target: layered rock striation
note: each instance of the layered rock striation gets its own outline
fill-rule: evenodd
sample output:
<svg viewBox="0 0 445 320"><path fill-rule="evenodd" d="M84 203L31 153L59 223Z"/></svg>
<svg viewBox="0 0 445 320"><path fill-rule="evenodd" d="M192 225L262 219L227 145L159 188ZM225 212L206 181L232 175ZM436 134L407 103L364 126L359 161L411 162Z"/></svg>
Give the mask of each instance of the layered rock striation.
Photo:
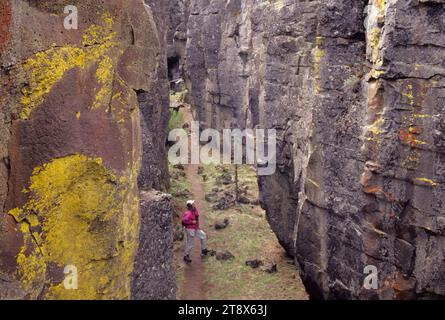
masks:
<svg viewBox="0 0 445 320"><path fill-rule="evenodd" d="M218 1L190 0L187 21L187 57L184 68L191 102L203 127L223 128L275 128L278 133L277 171L272 176L260 176L261 201L271 225L282 245L298 262L303 280L311 297L317 299L407 299L440 298L445 297L444 214L444 112L445 2L440 0L350 0L306 1L286 0L268 1L240 0ZM366 266L376 266L378 273L378 289L368 289L364 285Z"/></svg>

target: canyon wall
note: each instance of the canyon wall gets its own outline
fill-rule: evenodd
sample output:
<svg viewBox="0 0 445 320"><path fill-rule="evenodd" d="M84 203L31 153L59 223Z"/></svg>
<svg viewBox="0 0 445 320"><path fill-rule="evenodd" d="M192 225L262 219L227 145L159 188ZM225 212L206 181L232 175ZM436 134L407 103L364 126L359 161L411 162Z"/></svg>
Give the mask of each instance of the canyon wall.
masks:
<svg viewBox="0 0 445 320"><path fill-rule="evenodd" d="M167 199L153 191L144 191L140 200L139 189L163 189L169 185L164 145L168 108L168 88L166 63L162 52L164 45L160 38L150 8L138 0L124 1L71 0L67 1L2 0L0 6L0 66L1 78L0 113L0 299L170 299L175 297L175 279L172 267L172 242L171 221L173 213ZM66 5L74 5L78 8L79 29L65 29ZM163 229L162 234L153 232L140 233L148 227ZM150 218L158 215L158 203L163 206L163 214L155 219ZM150 266L152 274L147 278L143 265Z"/></svg>
<svg viewBox="0 0 445 320"><path fill-rule="evenodd" d="M444 89L445 79L445 0L329 0L325 1L269 0L190 0L187 20L187 40L184 70L190 100L203 127L223 128L238 127L275 128L278 134L277 171L273 175L259 177L262 204L272 228L283 246L298 262L303 280L312 299L408 299L441 298L445 297L445 157L444 153L445 131ZM363 286L366 275L363 270L372 264L378 270L378 289L367 289Z"/></svg>

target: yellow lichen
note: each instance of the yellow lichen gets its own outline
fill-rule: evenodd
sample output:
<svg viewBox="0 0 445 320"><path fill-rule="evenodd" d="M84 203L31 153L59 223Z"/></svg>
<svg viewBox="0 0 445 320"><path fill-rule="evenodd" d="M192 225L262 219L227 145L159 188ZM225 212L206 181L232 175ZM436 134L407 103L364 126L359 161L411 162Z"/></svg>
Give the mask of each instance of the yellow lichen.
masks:
<svg viewBox="0 0 445 320"><path fill-rule="evenodd" d="M28 223L21 223L21 229L22 233L26 233L30 232L30 228L28 227L30 227Z"/></svg>
<svg viewBox="0 0 445 320"><path fill-rule="evenodd" d="M375 0L375 3L380 12L383 12L385 9L385 4L386 0Z"/></svg>
<svg viewBox="0 0 445 320"><path fill-rule="evenodd" d="M272 3L272 7L274 10L278 10L278 11L282 9L285 5L283 0L276 0Z"/></svg>
<svg viewBox="0 0 445 320"><path fill-rule="evenodd" d="M415 113L411 115L415 118L429 118L432 116L428 114L417 113Z"/></svg>
<svg viewBox="0 0 445 320"><path fill-rule="evenodd" d="M103 14L104 26L94 25L88 28L83 37L83 47L78 47L73 45L69 45L61 47L54 46L46 51L38 53L26 61L23 65L23 72L28 81L28 85L22 89L22 96L21 100L22 108L20 115L21 119L25 120L29 118L33 109L43 103L45 96L50 93L55 84L63 78L67 71L77 67L84 68L102 58L106 53L110 49L116 44L114 40L116 33L111 31L112 24L112 20L109 14Z"/></svg>
<svg viewBox="0 0 445 320"><path fill-rule="evenodd" d="M376 27L371 30L370 39L371 53L371 57L372 61L375 64L379 64L380 56L380 45L381 29Z"/></svg>
<svg viewBox="0 0 445 320"><path fill-rule="evenodd" d="M373 79L378 79L387 72L383 71L385 70L381 70L373 69L370 73L370 77L375 78Z"/></svg>
<svg viewBox="0 0 445 320"><path fill-rule="evenodd" d="M24 218L24 214L22 209L18 208L15 208L11 210L10 209L9 213L15 220L17 222L21 222Z"/></svg>
<svg viewBox="0 0 445 320"><path fill-rule="evenodd" d="M415 103L414 100L414 96L413 87L410 83L408 86L407 84L407 92L401 94L407 98L408 98L410 106L413 107Z"/></svg>
<svg viewBox="0 0 445 320"><path fill-rule="evenodd" d="M93 106L93 109L98 109L102 105L106 104L110 101L110 97L112 93L113 79L113 61L109 56L105 56L100 62L96 72L96 77L100 85L100 89L96 96L96 99Z"/></svg>
<svg viewBox="0 0 445 320"><path fill-rule="evenodd" d="M369 133L370 132L374 134L374 135L378 135L384 133L385 131L381 128L384 124L384 120L383 118L379 118L379 119L375 121L372 125L367 127Z"/></svg>
<svg viewBox="0 0 445 320"><path fill-rule="evenodd" d="M319 184L313 180L309 178L307 179L308 181L309 182L317 188L320 188Z"/></svg>
<svg viewBox="0 0 445 320"><path fill-rule="evenodd" d="M93 25L87 28L86 32L83 36L83 43L82 41L83 46L93 46L99 44L104 44L108 42L112 42L116 34L112 32L113 24L113 19L109 13L104 13L102 17L104 24L102 25Z"/></svg>
<svg viewBox="0 0 445 320"><path fill-rule="evenodd" d="M326 53L325 51L321 49L323 38L319 36L317 37L316 38L316 46L314 54L314 75L316 87L316 92L320 91L319 77L320 69L320 63L322 58L325 57Z"/></svg>
<svg viewBox="0 0 445 320"><path fill-rule="evenodd" d="M35 286L39 286L43 281L46 270L46 265L42 257L39 252L35 251L31 255L26 255L25 253L27 246L23 246L17 257L18 272L21 282L22 289L27 291L32 290ZM25 234L25 243L31 241L29 235Z"/></svg>
<svg viewBox="0 0 445 320"><path fill-rule="evenodd" d="M128 179L132 184L125 183L126 179L117 178L115 174L104 166L100 158L93 159L77 154L56 160L35 169L30 180L30 198L24 207L11 210L10 214L15 216L21 212L25 214L23 220L30 221L31 226L38 224L38 216L41 220L39 231L30 235L32 241L27 240L17 259L21 281L27 290L38 286L44 280L46 264L51 263L62 268L67 265L74 265L79 271L78 279L79 285L78 290L66 290L62 283L50 287L45 297L49 299L99 299L103 298L124 299L130 297L130 275L132 271L138 228L138 205L135 201L137 166L128 173ZM104 278L114 279L108 288L104 288Z"/></svg>
<svg viewBox="0 0 445 320"><path fill-rule="evenodd" d="M382 141L382 139L374 137L366 137L365 140L370 142L374 142L378 144L380 144Z"/></svg>
<svg viewBox="0 0 445 320"><path fill-rule="evenodd" d="M426 183L433 187L436 187L438 184L434 181L430 179L426 178L416 178L416 181L418 181Z"/></svg>

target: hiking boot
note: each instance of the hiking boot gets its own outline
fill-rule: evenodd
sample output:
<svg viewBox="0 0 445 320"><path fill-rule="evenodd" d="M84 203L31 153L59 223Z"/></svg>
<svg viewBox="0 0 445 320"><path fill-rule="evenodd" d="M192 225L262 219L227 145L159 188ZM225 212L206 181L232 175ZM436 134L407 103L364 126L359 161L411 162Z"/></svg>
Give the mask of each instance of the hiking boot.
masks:
<svg viewBox="0 0 445 320"><path fill-rule="evenodd" d="M203 249L201 252L201 256L203 257L208 255L209 254L209 250L207 249Z"/></svg>
<svg viewBox="0 0 445 320"><path fill-rule="evenodd" d="M185 255L187 256L183 256L185 257L183 258L186 263L191 263L192 261L192 259L188 256L190 255Z"/></svg>

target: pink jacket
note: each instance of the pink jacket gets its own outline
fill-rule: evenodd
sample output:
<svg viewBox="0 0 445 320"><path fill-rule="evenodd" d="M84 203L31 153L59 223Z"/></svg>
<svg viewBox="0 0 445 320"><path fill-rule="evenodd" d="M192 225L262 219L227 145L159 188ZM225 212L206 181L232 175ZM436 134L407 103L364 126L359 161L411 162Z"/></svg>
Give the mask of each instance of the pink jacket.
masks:
<svg viewBox="0 0 445 320"><path fill-rule="evenodd" d="M182 221L185 226L187 229L191 229L198 230L199 228L199 213L197 209L196 209L193 211L187 210L183 215ZM196 224L193 224L193 221L196 221Z"/></svg>

